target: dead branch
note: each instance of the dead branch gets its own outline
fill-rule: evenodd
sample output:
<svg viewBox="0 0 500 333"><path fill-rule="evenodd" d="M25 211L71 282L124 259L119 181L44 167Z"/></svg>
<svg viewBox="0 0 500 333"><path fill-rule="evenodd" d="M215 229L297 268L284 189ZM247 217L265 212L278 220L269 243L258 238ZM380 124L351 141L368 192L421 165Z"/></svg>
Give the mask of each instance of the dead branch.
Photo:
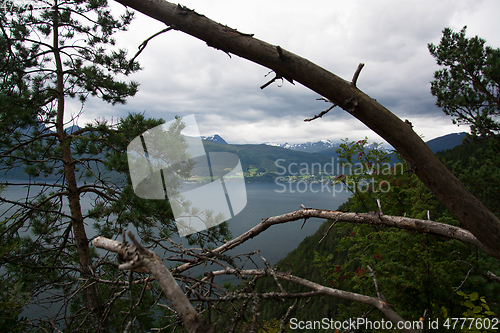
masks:
<svg viewBox="0 0 500 333"><path fill-rule="evenodd" d="M337 106L337 105L326 98L323 97L316 100L323 100L327 102L332 103L332 106L328 108L329 109L323 111L311 118L308 118L303 121L308 122L309 122L322 117L322 116L326 114L335 107Z"/></svg>
<svg viewBox="0 0 500 333"><path fill-rule="evenodd" d="M120 265L119 269L124 270L137 269L143 267L147 268L155 277L162 289L164 293L169 300L185 326L190 333L215 332L214 327L205 322L195 310L190 302L167 268L156 254L140 245L131 232L127 234L134 244L134 246L125 242L121 242L102 237L98 237L93 240L93 245L100 248L116 253L126 262Z"/></svg>
<svg viewBox="0 0 500 333"><path fill-rule="evenodd" d="M385 302L386 301L385 297L381 294L379 287L377 277L376 279L375 273L371 266L369 265L367 265L367 267L369 271L369 273L372 278L374 282L374 283L378 298L383 301Z"/></svg>
<svg viewBox="0 0 500 333"><path fill-rule="evenodd" d="M276 46L241 33L184 7L164 0L116 0L117 2L135 9L178 30L186 33L204 41L209 45L228 53L232 53L266 67L288 80L294 80L323 96L347 111L383 138L397 150L420 179L454 216L486 246L492 250L487 253L500 260L500 220L462 185L457 178L446 168L425 143L407 124L372 98L353 86L352 82L347 81L319 66L282 48L278 50Z"/></svg>
<svg viewBox="0 0 500 333"><path fill-rule="evenodd" d="M294 303L288 308L286 313L281 320L280 329L278 333L282 333L285 332L286 328L286 324L289 320L291 316L292 311L295 309L298 303L298 299L295 299Z"/></svg>
<svg viewBox="0 0 500 333"><path fill-rule="evenodd" d="M328 235L330 231L337 222L338 221L333 221L327 230L324 234L323 236L318 243L321 243Z"/></svg>
<svg viewBox="0 0 500 333"><path fill-rule="evenodd" d="M454 289L455 292L459 290L460 290L460 289L467 280L469 276L472 271L473 269L474 271L474 267L471 267L466 275L466 276L459 286L455 288Z"/></svg>
<svg viewBox="0 0 500 333"><path fill-rule="evenodd" d="M314 290L320 294L340 298L347 300L372 306L380 311L392 322L398 327L405 327L405 320L390 307L391 306L381 299L355 293L327 287L293 275L281 272L275 272L277 277L287 281L295 283ZM248 275L265 275L266 273L262 270L241 270L240 273ZM218 271L208 273L212 276L227 274L235 274L234 270L230 269ZM406 332L416 333L418 331L410 329L402 329Z"/></svg>
<svg viewBox="0 0 500 333"><path fill-rule="evenodd" d="M360 213L350 213L320 209L306 208L285 214L264 219L257 225L246 232L211 251L202 255L212 257L216 254L221 254L241 244L249 239L254 237L266 230L273 225L314 217L324 219L329 219L338 222L343 222L383 226L416 231L422 233L426 233L459 240L477 247L490 255L494 254L491 249L487 247L480 241L468 230L455 226L428 220L422 220L398 216L382 215L378 212ZM200 259L174 268L172 272L179 273L184 271L200 263Z"/></svg>
<svg viewBox="0 0 500 333"><path fill-rule="evenodd" d="M484 277L500 283L500 277L489 271L486 273L485 273L482 271L480 269L469 262L465 261L461 259L458 259L458 261L471 267L471 269L473 269L478 273ZM459 287L455 288L455 290L459 290L463 284L467 279L471 271L470 269L465 279Z"/></svg>
<svg viewBox="0 0 500 333"><path fill-rule="evenodd" d="M277 74L276 74L274 78L270 80L266 83L260 87L260 89L264 89L274 82L279 79L283 80L283 77L282 77Z"/></svg>
<svg viewBox="0 0 500 333"><path fill-rule="evenodd" d="M488 271L487 274L487 276L494 280L495 280L495 281L500 283L500 276L499 276L495 274L490 271Z"/></svg>
<svg viewBox="0 0 500 333"><path fill-rule="evenodd" d="M255 298L266 299L273 299L277 300L306 298L323 295L323 293L319 291L311 291L313 292L292 293L284 292L280 293L276 292L260 293L231 293L224 296L218 297L200 297L192 298L191 301L196 302L231 302L235 300L239 300L244 299L250 300Z"/></svg>
<svg viewBox="0 0 500 333"><path fill-rule="evenodd" d="M136 54L134 56L129 62L129 70L132 69L134 62L137 58L143 51L146 47L149 41L161 34L162 34L169 31L173 29L172 27L168 27L168 28L163 29L149 37L145 40L138 46L138 50Z"/></svg>

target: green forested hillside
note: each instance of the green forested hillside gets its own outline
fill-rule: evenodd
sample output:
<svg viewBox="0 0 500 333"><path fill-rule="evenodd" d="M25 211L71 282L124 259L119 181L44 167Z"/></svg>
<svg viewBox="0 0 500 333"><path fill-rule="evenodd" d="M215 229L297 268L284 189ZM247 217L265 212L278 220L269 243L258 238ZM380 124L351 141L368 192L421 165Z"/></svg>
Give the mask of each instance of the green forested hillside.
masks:
<svg viewBox="0 0 500 333"><path fill-rule="evenodd" d="M447 317L496 317L500 312L500 284L487 278L485 273L491 271L498 275L500 268L497 262L473 247L454 240L399 229L341 223L337 223L321 243L320 241L333 221L325 221L315 234L305 239L298 247L274 266L279 270L320 283L325 286L372 296L376 296L372 278L368 275L367 264L374 268L382 293L397 312L407 320L418 320L427 309L427 318L439 318L444 321ZM376 205L373 201L377 198L381 200L385 214L406 216L425 219L430 215L432 220L455 225L459 224L430 193L414 175L406 173L396 176L388 176L387 181L394 186L389 193L368 193L352 197L337 210L344 211L356 211L377 210ZM499 206L498 188L500 188L498 142L495 138L481 141L474 141L438 154L465 184L482 200L491 207ZM301 320L320 320L324 318L343 320L365 315L372 320L380 320L384 318L377 310L370 310L369 306L324 296L302 299L297 303L291 317ZM262 319L272 323L273 318L283 318L293 301L262 300ZM258 291L279 290L272 277L259 279L257 286ZM479 300L474 296L483 297L485 308L472 308L471 303L466 303L466 296L473 294L469 299ZM282 287L289 292L300 292L311 291L281 280ZM486 307L491 310L485 315Z"/></svg>
<svg viewBox="0 0 500 333"><path fill-rule="evenodd" d="M476 138L454 148L436 154L445 164L449 169L453 171L475 196L493 212L500 217L500 140L497 136L488 138Z"/></svg>
<svg viewBox="0 0 500 333"><path fill-rule="evenodd" d="M288 176L291 174L300 174L301 169L314 173L318 168L314 169L313 165L320 165L323 171L328 164L327 172L332 176L337 176L331 169L329 165L333 163L334 169L338 162L338 157L337 148L332 148L316 153L302 152L264 144L250 144L242 145L220 144L210 141L204 140L203 142L206 152L228 152L235 153L240 158L243 170L245 174L246 182L273 182L277 176ZM480 143L474 143L469 146L456 150L454 149L449 151L447 156L456 162L461 156L479 156L482 154L476 150L480 147ZM21 179L28 178L23 165L7 169L0 167L0 177L4 178ZM80 169L78 173L78 179L83 180L91 180L92 177L88 175L87 170ZM58 175L40 175L35 178L45 179L58 179ZM119 181L122 176L110 172L109 176L112 181ZM105 170L98 170L90 164L91 172L97 173L108 172ZM100 155L96 156L85 155L81 155L80 158L104 158ZM395 156L392 155L392 164L396 161Z"/></svg>
<svg viewBox="0 0 500 333"><path fill-rule="evenodd" d="M277 176L284 176L292 174L299 174L302 168L306 168L310 171L313 164L324 166L331 163L336 164L337 160L331 157L315 153L300 152L278 147L263 144L259 145L239 145L219 144L209 141L204 140L203 142L206 152L230 152L236 154L240 158L245 177L247 182L273 182ZM0 177L6 178L25 179L28 177L24 170L25 166L20 166L9 169L6 174L4 168L0 168ZM39 175L38 178L49 179L57 179L58 175ZM81 170L78 178L82 180L86 179L85 174L85 170ZM102 158L102 156L91 156L83 155L79 158L85 158L89 157L98 158ZM104 172L107 170L98 170L96 169L92 172ZM114 181L117 175L110 174Z"/></svg>
<svg viewBox="0 0 500 333"><path fill-rule="evenodd" d="M313 163L319 166L323 166L333 163L336 165L337 160L331 157L315 153L300 152L278 147L263 144L257 145L250 144L242 145L217 144L210 141L203 141L206 152L230 152L239 156L245 176L247 182L273 182L277 176L283 176L293 174L299 174L301 169L306 168L311 171Z"/></svg>
<svg viewBox="0 0 500 333"><path fill-rule="evenodd" d="M492 139L484 138L477 138L473 140L467 139L466 138L466 142L451 149L447 149L437 152L436 155L449 166L453 163L457 163L464 167L470 164L470 158L473 158L479 161L481 161L489 157L485 153L485 151L492 143Z"/></svg>

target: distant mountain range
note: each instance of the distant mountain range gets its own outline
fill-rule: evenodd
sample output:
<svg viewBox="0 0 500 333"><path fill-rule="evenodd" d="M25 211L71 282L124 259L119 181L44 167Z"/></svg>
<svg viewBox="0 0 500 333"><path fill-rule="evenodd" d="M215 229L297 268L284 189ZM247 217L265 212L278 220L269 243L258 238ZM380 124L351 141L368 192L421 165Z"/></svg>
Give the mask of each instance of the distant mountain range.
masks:
<svg viewBox="0 0 500 333"><path fill-rule="evenodd" d="M336 143L329 140L321 140L319 141L294 144L266 142L264 145L278 147L295 151L311 153L318 153L330 156L336 156L336 151L339 147L341 143ZM434 153L452 148L461 144L466 135L465 131L460 133L452 133L430 140L426 142ZM201 136L201 139L219 144L229 144L218 133L210 136ZM70 134L81 128L75 124L66 128L65 129L68 134ZM45 130L45 126L41 126L40 131Z"/></svg>
<svg viewBox="0 0 500 333"><path fill-rule="evenodd" d="M273 143L267 142L266 145L275 146L296 151L308 152L312 153L316 152L320 152L326 149L339 148L339 143L335 143L329 140L322 140L315 142L309 142L296 144L282 143L284 144L277 143Z"/></svg>
<svg viewBox="0 0 500 333"><path fill-rule="evenodd" d="M274 143L237 145L229 144L218 135L205 138L204 147L207 152L216 151L222 151L231 152L239 156L245 176L246 182L271 182L279 176L283 176L289 180L293 178L302 179L302 175L301 170L310 175L309 181L314 181L321 177L312 165L319 165L323 167L322 171L331 175L333 170L336 171L338 160L336 151L339 147L341 143L335 143L329 140L323 140L315 142L309 142L301 144L278 144ZM428 144L433 152L449 149L461 144L466 133L453 133L429 141ZM391 154L391 158L392 162L397 162L395 154ZM221 140L223 144L216 143ZM316 174L315 179L312 175Z"/></svg>
<svg viewBox="0 0 500 333"><path fill-rule="evenodd" d="M231 152L239 156L245 176L247 182L272 182L276 177L281 176L289 177L295 175L301 176L306 165L311 170L304 170L305 173L318 176L318 170L313 169L313 165L327 167L333 170L338 162L336 151L339 147L339 143L335 143L329 140L324 140L299 144L279 144L275 143L235 145L228 144L219 134L206 137L202 137L206 152ZM454 133L431 140L427 142L433 152L449 149L461 144L466 133ZM22 166L9 171L6 176L3 171L0 171L0 177L23 179L27 177ZM79 129L77 125L66 128L67 134ZM83 175L79 175L79 179L84 179ZM323 173L329 170L322 170ZM55 176L48 176L49 179Z"/></svg>
<svg viewBox="0 0 500 333"><path fill-rule="evenodd" d="M336 150L340 147L340 143L335 143L329 140L320 140L320 141L295 144L266 142L265 145L278 147L296 151L312 153L318 153L330 156L336 156ZM452 133L430 140L426 142L433 152L435 153L439 151L450 149L462 143L462 141L466 136L465 131L460 133ZM228 144L224 139L217 134L207 137L200 137L205 140L223 144Z"/></svg>

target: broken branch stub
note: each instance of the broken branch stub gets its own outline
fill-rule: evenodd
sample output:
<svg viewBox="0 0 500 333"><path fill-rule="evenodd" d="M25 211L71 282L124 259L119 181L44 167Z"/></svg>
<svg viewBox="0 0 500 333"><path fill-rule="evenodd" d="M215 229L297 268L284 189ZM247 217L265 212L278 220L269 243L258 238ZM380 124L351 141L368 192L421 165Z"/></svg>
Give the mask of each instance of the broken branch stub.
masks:
<svg viewBox="0 0 500 333"><path fill-rule="evenodd" d="M169 300L185 326L190 333L210 333L215 332L215 328L211 325L205 322L196 311L173 277L169 270L165 266L157 254L145 248L136 241L133 235L129 231L128 235L134 243L134 245L109 239L104 237L98 237L93 240L93 245L95 246L118 254L125 263L119 266L120 270L136 269L144 267L153 275L161 287L164 293Z"/></svg>

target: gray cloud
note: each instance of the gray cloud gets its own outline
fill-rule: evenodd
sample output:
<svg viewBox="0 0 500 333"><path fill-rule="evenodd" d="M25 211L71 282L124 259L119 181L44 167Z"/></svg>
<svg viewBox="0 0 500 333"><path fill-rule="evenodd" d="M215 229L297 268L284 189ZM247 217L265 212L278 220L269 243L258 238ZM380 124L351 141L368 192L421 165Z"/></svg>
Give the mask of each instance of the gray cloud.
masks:
<svg viewBox="0 0 500 333"><path fill-rule="evenodd" d="M412 121L416 131L429 139L452 132L468 130L451 124L451 120L434 105L435 99L430 93L430 82L437 67L427 49L427 42L439 43L442 28L449 26L456 30L467 24L470 37L477 34L494 47L500 46L500 38L496 33L500 28L500 23L496 17L500 9L500 3L494 0L474 1L406 1L388 0L375 2L366 0L346 1L313 0L306 3L295 1L269 1L257 0L252 2L188 0L181 3L215 20L244 32L255 33L255 37L276 44L308 59L344 78L350 79L358 64L362 62L366 63L357 86L400 117ZM112 107L95 100L87 102L80 124L98 117L114 118L124 116L129 112L146 112L147 116L171 119L176 115L196 114L202 135L219 134L230 143L260 143L268 141L294 143L326 139L338 141L342 138L360 139L366 136L375 141L380 141L377 135L342 110L334 109L322 119L307 124L302 121L327 108L328 104L316 100L319 96L298 84L294 86L287 82L277 82L262 90L258 88L272 77L265 68L234 56L230 59L225 53L208 47L204 42L178 32L173 31L154 38L138 58L144 69L130 78L141 83L140 92L125 105ZM129 32L117 36L118 44L128 48L131 55L145 38L164 28L163 24L139 14ZM80 107L73 105L71 111L76 112Z"/></svg>

